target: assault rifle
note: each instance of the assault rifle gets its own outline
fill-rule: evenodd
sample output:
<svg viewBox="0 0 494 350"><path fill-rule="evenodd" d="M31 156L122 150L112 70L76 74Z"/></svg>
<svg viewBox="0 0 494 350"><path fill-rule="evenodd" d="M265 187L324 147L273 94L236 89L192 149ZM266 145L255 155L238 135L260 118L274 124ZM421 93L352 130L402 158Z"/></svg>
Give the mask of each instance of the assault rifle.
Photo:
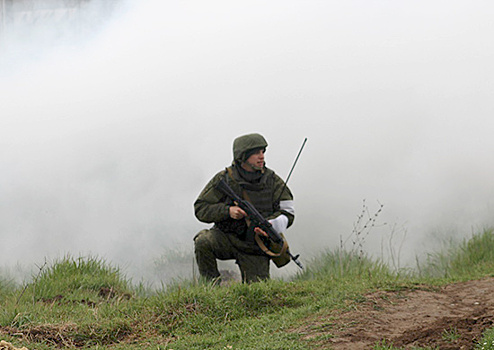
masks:
<svg viewBox="0 0 494 350"><path fill-rule="evenodd" d="M265 253L272 256L279 257L282 255L287 255L288 259L283 263L277 264L275 259L273 259L278 266L280 267L289 262L290 259L294 261L302 270L304 266L298 261L299 255L294 256L289 252L287 243L283 236L276 232L269 221L264 218L251 203L237 195L223 179L220 179L220 181L216 187L220 192L228 197L232 200L242 209L246 212L253 227L258 227L267 233L268 237L271 242L267 242L268 246L272 243L278 247L281 247L278 254L270 252L269 249L265 250L266 246L260 237L256 233L256 240L258 244Z"/></svg>

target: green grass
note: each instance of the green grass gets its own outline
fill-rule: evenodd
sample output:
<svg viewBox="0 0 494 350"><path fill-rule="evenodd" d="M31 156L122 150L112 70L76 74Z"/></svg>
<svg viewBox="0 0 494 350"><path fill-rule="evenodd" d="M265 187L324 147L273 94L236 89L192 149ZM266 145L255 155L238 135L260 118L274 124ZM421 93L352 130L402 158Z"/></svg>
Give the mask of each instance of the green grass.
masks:
<svg viewBox="0 0 494 350"><path fill-rule="evenodd" d="M461 335L456 328L452 328L444 330L442 336L444 340L451 343L461 338Z"/></svg>
<svg viewBox="0 0 494 350"><path fill-rule="evenodd" d="M494 270L494 250L491 248L494 247L494 233L493 229L487 229L480 233L473 235L470 239L466 239L459 244L449 242L449 246L443 251L429 254L428 260L425 266L421 267L421 272L424 277L441 278L466 279L474 279L480 277L492 275Z"/></svg>
<svg viewBox="0 0 494 350"><path fill-rule="evenodd" d="M477 350L494 350L494 328L492 328L485 332L483 337L479 343L475 348Z"/></svg>
<svg viewBox="0 0 494 350"><path fill-rule="evenodd" d="M457 280L472 279L491 275L494 267L494 239L492 230L486 230L455 247L449 247L447 251L431 255L418 274L396 272L381 262L373 260L365 255L340 250L323 252L307 264L307 268L289 281L272 280L248 285L237 283L224 287L189 281L178 282L155 292L140 286L134 286L114 267L103 260L92 257L66 257L40 267L30 283L20 286L0 278L0 338L16 344L41 350L57 347L79 347L87 349L222 349L313 349L316 344L328 342L331 338L331 318L324 324L317 324L326 331L312 339L306 339L303 332L295 331L307 325L307 321L333 310L340 311L349 310L365 300L364 293L376 290L398 290L412 288L419 283L439 284ZM494 332L485 333L483 349L493 349ZM443 339L454 341L459 335L452 329L444 332ZM396 349L384 341L375 345L374 349Z"/></svg>
<svg viewBox="0 0 494 350"><path fill-rule="evenodd" d="M403 348L399 348L392 345L385 341L381 341L374 345L373 350L404 350ZM439 348L433 347L435 348L430 347L422 348L413 347L408 350L440 350Z"/></svg>

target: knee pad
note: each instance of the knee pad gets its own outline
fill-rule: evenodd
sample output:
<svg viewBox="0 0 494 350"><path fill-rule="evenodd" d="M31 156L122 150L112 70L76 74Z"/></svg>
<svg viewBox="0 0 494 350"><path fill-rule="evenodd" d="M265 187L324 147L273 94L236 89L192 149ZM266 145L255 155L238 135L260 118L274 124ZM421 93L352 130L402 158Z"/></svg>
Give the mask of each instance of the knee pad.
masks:
<svg viewBox="0 0 494 350"><path fill-rule="evenodd" d="M194 240L193 238L196 247L201 246L207 245L209 242L208 235L209 231L208 229L204 229L195 235Z"/></svg>

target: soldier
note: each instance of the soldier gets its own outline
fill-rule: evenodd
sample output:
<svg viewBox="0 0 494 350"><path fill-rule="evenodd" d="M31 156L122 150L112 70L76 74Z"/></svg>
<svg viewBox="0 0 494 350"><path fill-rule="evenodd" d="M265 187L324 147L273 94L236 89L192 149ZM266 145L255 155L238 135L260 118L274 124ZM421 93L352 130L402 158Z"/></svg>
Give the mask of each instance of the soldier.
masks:
<svg viewBox="0 0 494 350"><path fill-rule="evenodd" d="M278 233L283 233L294 222L294 215L293 196L283 180L272 170L265 167L265 152L268 145L264 137L259 134L246 134L235 139L233 145L233 164L216 174L209 182L202 191L194 204L195 214L198 220L207 223L215 223L212 228L200 231L194 238L195 246L195 256L201 276L209 280L219 279L220 275L217 266L217 259L222 260L234 259L239 267L243 281L248 283L262 280L269 279L269 271L270 257L263 252L254 239L256 233L266 235L260 228L250 227L247 213L216 189L219 179L225 180L239 196L252 203L262 216L267 219Z"/></svg>

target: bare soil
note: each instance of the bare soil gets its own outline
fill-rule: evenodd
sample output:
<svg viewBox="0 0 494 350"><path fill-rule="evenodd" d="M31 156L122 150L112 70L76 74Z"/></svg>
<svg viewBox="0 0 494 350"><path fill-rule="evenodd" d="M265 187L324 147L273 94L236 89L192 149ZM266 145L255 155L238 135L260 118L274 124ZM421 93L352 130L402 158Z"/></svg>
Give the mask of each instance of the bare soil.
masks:
<svg viewBox="0 0 494 350"><path fill-rule="evenodd" d="M349 311L317 316L297 332L304 334L305 339L314 341L315 349L373 349L377 343L404 349L425 348L446 350L457 349L474 349L486 329L493 327L494 317L494 277L480 280L458 283L432 289L427 287L397 291L380 291L369 294L349 306Z"/></svg>

